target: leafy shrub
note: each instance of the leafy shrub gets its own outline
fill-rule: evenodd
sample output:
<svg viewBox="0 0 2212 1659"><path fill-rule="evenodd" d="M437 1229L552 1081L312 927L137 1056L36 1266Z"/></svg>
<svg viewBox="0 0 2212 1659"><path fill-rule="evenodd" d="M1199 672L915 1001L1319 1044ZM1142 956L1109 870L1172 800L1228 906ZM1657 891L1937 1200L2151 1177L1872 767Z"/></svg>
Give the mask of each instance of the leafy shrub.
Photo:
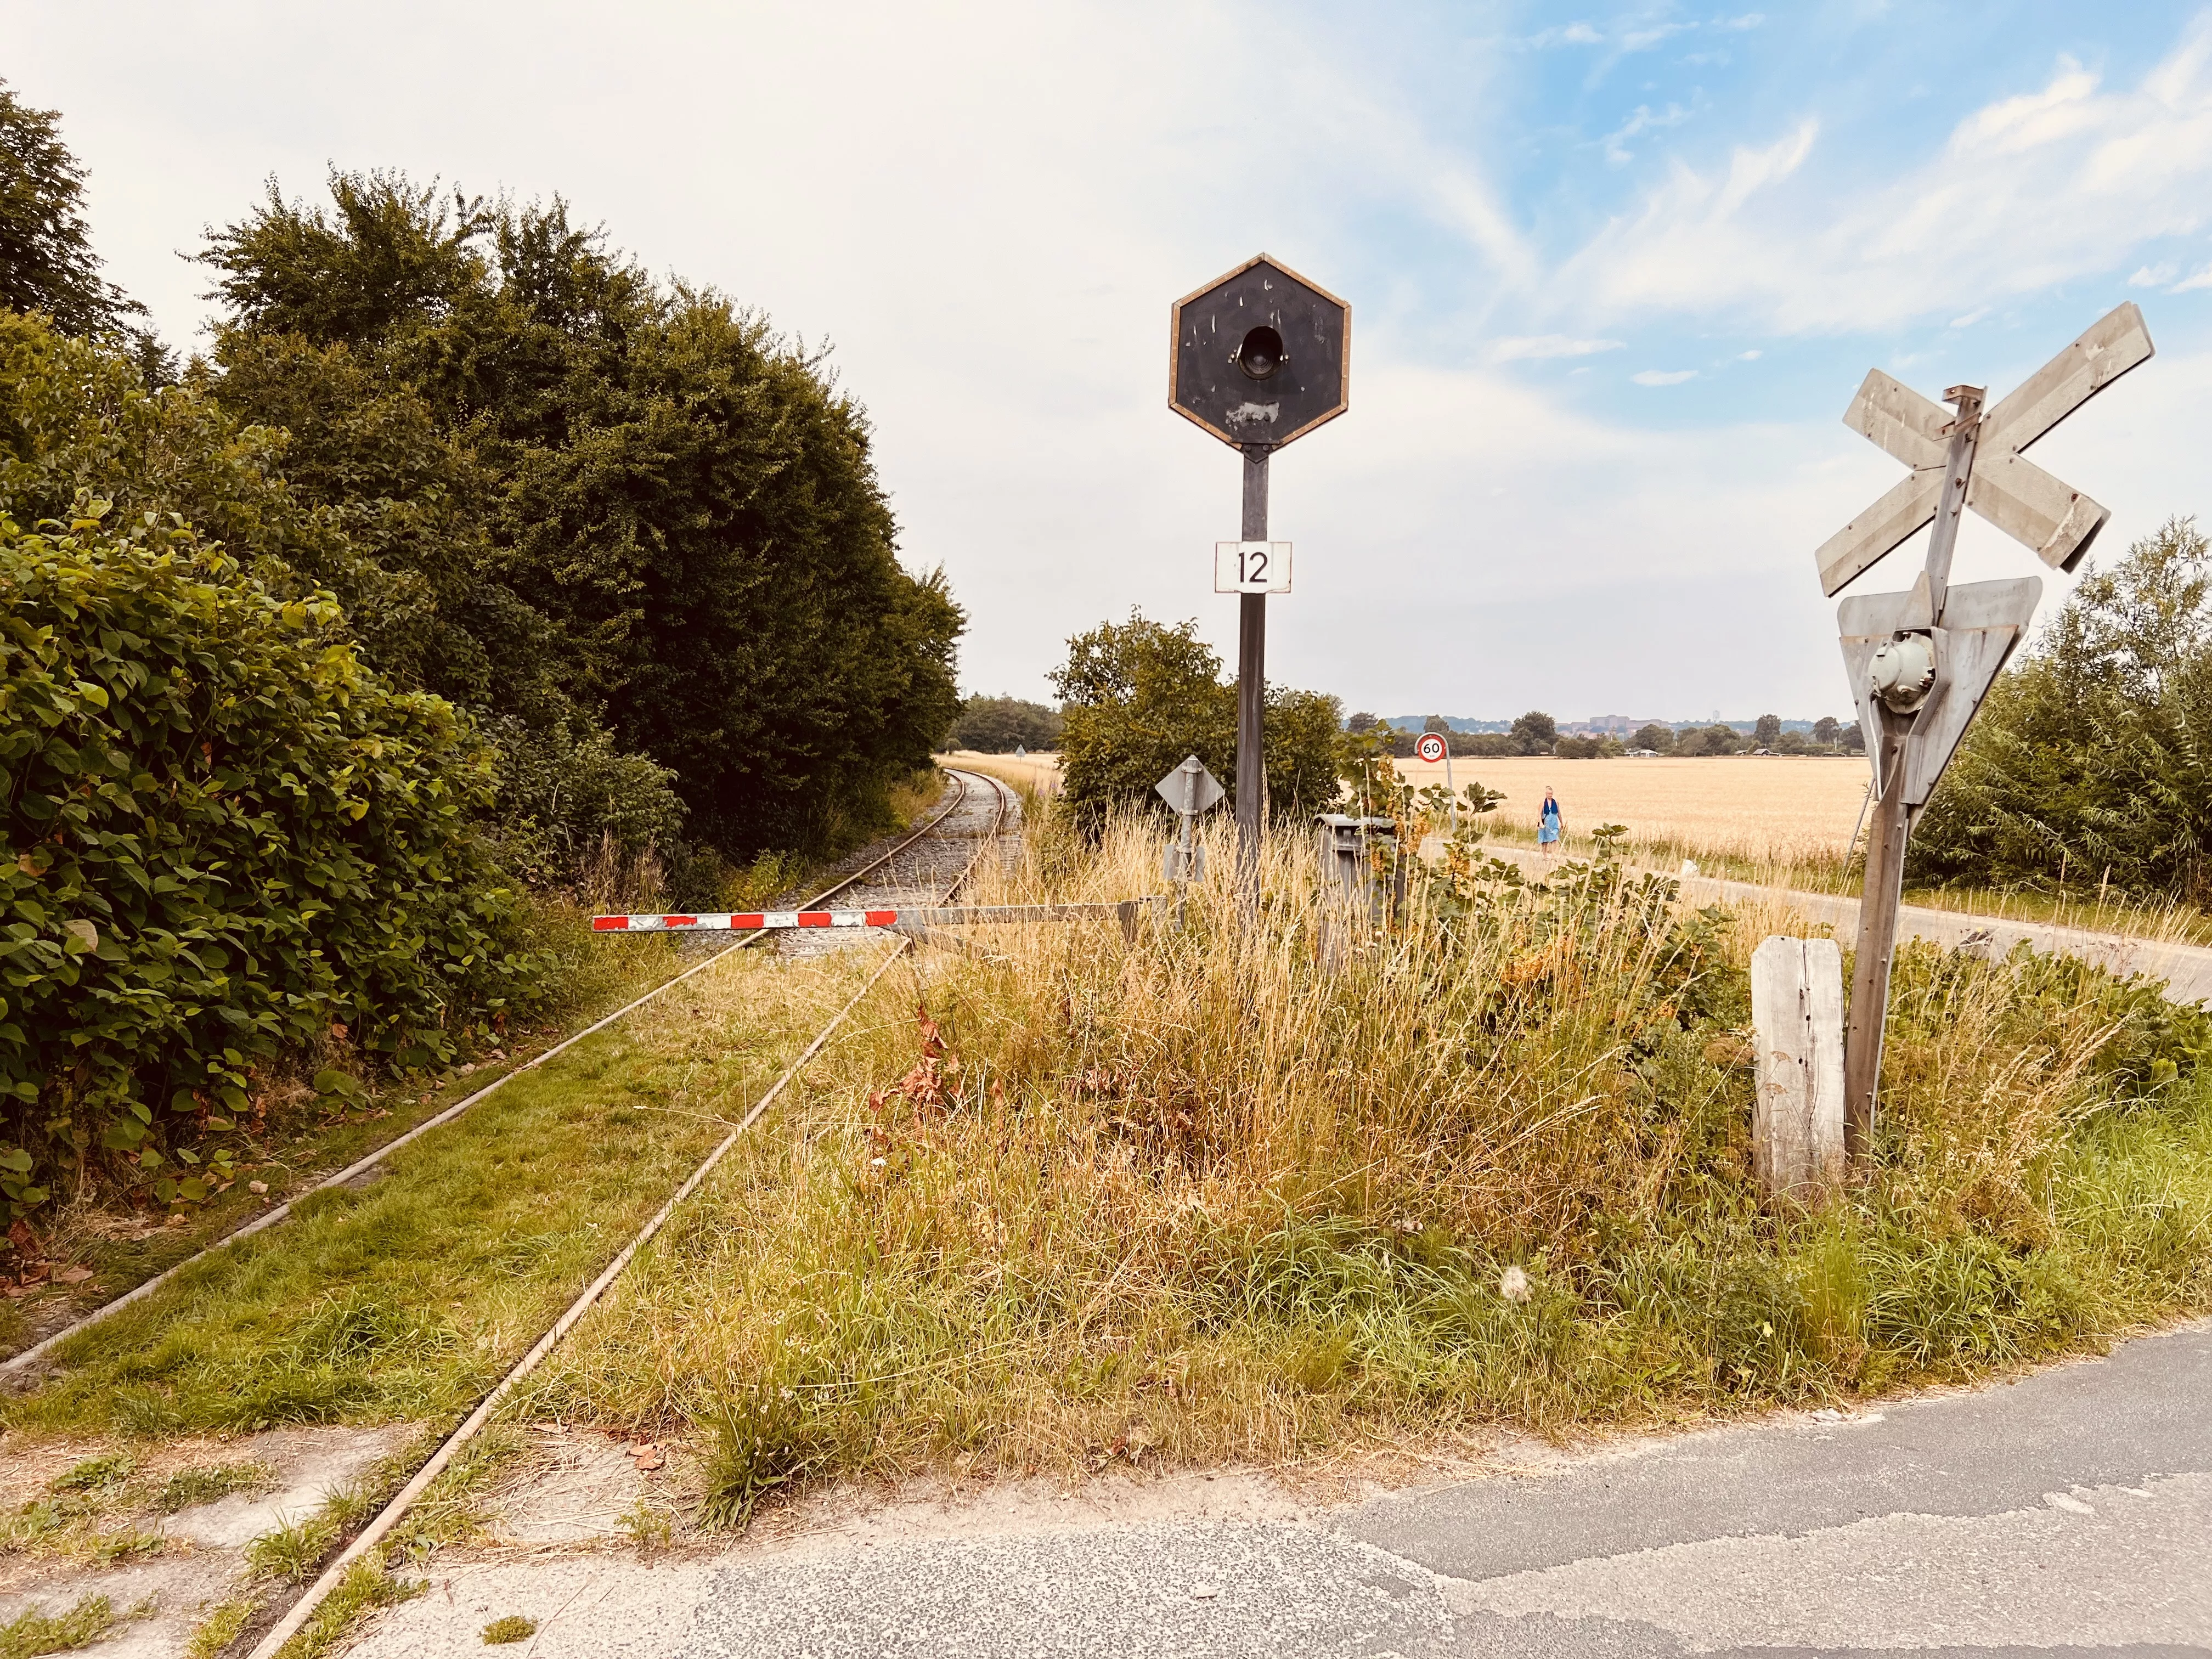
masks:
<svg viewBox="0 0 2212 1659"><path fill-rule="evenodd" d="M1168 627L1133 613L1123 625L1109 623L1069 641L1067 660L1050 678L1064 703L1061 744L1062 798L1084 829L1096 833L1115 811L1164 811L1152 787L1187 756L1195 753L1234 797L1237 691L1233 680L1224 681L1219 657L1197 637L1194 621ZM1335 771L1341 708L1334 697L1272 685L1267 690L1264 740L1268 809L1274 822L1294 823L1333 805L1340 791Z"/></svg>
<svg viewBox="0 0 2212 1659"><path fill-rule="evenodd" d="M151 515L118 527L104 503L87 502L74 520L28 532L0 517L0 791L13 860L0 866L0 1092L7 1101L0 1187L19 1216L46 1195L41 1182L64 1158L144 1183L164 1202L203 1198L224 1166L194 1145L256 1109L257 1070L285 1052L356 1046L386 1063L419 1066L447 1054L464 1029L529 994L535 963L512 948L513 902L468 820L490 799L492 757L465 718L442 699L393 690L359 665L328 599L283 600L181 525Z"/></svg>
<svg viewBox="0 0 2212 1659"><path fill-rule="evenodd" d="M535 726L509 715L493 722L489 731L497 745L496 778L501 820L498 838L502 862L519 878L538 886L574 883L589 862L610 853L621 860L676 844L684 813L672 788L674 774L641 756L621 751L605 731L588 727L579 733L564 717Z"/></svg>

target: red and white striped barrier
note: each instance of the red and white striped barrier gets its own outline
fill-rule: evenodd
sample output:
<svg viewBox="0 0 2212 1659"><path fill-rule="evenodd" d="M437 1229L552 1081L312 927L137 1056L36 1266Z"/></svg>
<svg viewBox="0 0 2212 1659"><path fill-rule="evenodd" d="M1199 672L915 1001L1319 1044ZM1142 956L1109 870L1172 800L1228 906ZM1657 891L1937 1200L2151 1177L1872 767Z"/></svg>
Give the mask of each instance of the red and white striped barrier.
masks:
<svg viewBox="0 0 2212 1659"><path fill-rule="evenodd" d="M900 913L895 909L872 909L741 913L624 915L596 915L592 921L594 932L623 932L689 930L708 931L742 931L860 927L890 927L899 923Z"/></svg>
<svg viewBox="0 0 2212 1659"><path fill-rule="evenodd" d="M909 932L933 927L1114 918L1129 930L1142 907L1167 902L1158 895L1115 902L1073 902L1052 904L738 913L605 915L592 918L592 929L598 933L672 931L761 931L811 928L862 927L894 928Z"/></svg>

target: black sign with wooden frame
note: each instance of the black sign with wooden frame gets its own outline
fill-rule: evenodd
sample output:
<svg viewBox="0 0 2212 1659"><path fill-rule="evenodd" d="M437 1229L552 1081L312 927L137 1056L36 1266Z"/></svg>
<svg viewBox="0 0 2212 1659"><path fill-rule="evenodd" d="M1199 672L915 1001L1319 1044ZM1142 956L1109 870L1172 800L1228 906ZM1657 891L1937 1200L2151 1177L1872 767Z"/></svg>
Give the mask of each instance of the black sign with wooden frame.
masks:
<svg viewBox="0 0 2212 1659"><path fill-rule="evenodd" d="M1230 446L1279 447L1346 411L1348 405L1349 305L1263 253L1176 302L1173 308L1170 406Z"/></svg>

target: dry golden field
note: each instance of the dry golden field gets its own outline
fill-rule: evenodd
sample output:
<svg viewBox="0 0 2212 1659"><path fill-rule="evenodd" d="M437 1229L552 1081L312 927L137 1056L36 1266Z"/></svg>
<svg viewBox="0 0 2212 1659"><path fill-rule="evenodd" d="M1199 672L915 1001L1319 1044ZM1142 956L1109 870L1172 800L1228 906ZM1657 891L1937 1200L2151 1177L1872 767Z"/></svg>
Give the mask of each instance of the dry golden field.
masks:
<svg viewBox="0 0 2212 1659"><path fill-rule="evenodd" d="M1455 758L1451 769L1460 788L1477 780L1508 797L1489 820L1501 830L1532 835L1544 787L1550 784L1560 800L1569 840L1578 842L1602 822L1622 823L1636 846L1723 856L1763 865L1820 866L1838 861L1848 848L1860 811L1869 770L1863 758L1747 757L1566 761L1551 757ZM985 771L1048 795L1058 788L1058 759L1049 754L1024 757L959 751L942 757L947 763ZM1417 788L1443 781L1444 766L1402 759L1399 773Z"/></svg>
<svg viewBox="0 0 2212 1659"><path fill-rule="evenodd" d="M1048 796L1058 791L1060 778L1057 756L1044 754L1018 758L1011 754L991 754L964 750L950 752L939 757L944 763L996 776L1006 782Z"/></svg>
<svg viewBox="0 0 2212 1659"><path fill-rule="evenodd" d="M1577 840L1603 822L1624 823L1636 844L1679 846L1763 862L1823 862L1843 855L1852 836L1870 772L1863 758L1747 757L1565 761L1550 757L1455 758L1450 765L1460 788L1476 780L1508 797L1492 818L1502 827L1532 831L1546 785L1558 795L1569 838ZM1443 781L1445 767L1409 760L1397 763L1401 774L1417 788Z"/></svg>

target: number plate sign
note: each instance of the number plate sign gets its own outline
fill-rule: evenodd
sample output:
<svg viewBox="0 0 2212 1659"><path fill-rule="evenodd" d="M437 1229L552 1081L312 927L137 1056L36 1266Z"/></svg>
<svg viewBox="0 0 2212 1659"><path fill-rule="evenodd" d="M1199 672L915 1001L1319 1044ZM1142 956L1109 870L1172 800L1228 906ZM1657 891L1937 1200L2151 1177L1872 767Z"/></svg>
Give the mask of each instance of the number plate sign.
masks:
<svg viewBox="0 0 2212 1659"><path fill-rule="evenodd" d="M1231 541L1216 543L1215 592L1225 593L1289 593L1291 590L1291 544L1286 541Z"/></svg>
<svg viewBox="0 0 2212 1659"><path fill-rule="evenodd" d="M1437 734L1431 733L1421 736L1416 745L1416 755L1424 762L1432 763L1444 760L1447 751L1446 739Z"/></svg>

